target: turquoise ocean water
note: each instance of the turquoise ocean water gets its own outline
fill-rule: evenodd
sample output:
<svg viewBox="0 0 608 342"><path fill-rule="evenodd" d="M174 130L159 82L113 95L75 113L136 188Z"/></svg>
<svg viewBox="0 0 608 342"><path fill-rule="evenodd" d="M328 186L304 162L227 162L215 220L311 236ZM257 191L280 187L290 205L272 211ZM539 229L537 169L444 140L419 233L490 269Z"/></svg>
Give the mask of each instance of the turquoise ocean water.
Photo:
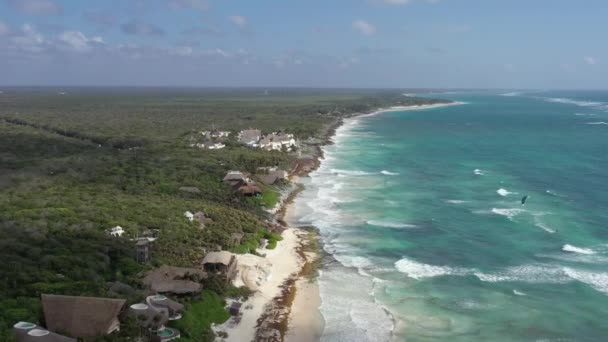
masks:
<svg viewBox="0 0 608 342"><path fill-rule="evenodd" d="M323 341L608 341L608 92L564 92L446 93L431 96L466 102L461 105L434 109L390 112L348 120L337 132L334 145L326 147L326 159L319 170L303 181L307 188L295 203L295 224L314 225L320 230L328 256L318 278L322 300L321 312L326 320ZM524 195L529 196L525 205L520 203Z"/></svg>

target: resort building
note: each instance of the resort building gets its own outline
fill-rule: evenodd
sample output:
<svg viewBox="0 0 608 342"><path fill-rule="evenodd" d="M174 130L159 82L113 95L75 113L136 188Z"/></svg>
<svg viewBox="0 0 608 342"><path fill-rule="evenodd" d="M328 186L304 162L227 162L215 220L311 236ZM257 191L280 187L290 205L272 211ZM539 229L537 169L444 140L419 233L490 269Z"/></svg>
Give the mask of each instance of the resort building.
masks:
<svg viewBox="0 0 608 342"><path fill-rule="evenodd" d="M291 150L297 146L295 139L293 135L294 134L278 133L275 132L265 136L260 140L259 147L268 150L279 150L279 151L284 149Z"/></svg>
<svg viewBox="0 0 608 342"><path fill-rule="evenodd" d="M223 180L226 183L232 186L235 191L245 196L256 196L261 194L262 190L258 187L256 183L249 178L245 173L238 171L229 171L225 176Z"/></svg>
<svg viewBox="0 0 608 342"><path fill-rule="evenodd" d="M279 181L284 180L288 180L289 175L287 171L279 169L276 167L267 167L263 168L258 168L259 172L255 177L260 180L263 184L268 185L272 185Z"/></svg>
<svg viewBox="0 0 608 342"><path fill-rule="evenodd" d="M251 147L259 147L259 142L261 138L262 134L260 129L255 129L249 128L251 129L242 130L239 134L238 138L239 142Z"/></svg>
<svg viewBox="0 0 608 342"><path fill-rule="evenodd" d="M207 273L214 274L219 274L223 275L227 279L232 279L236 273L237 264L235 255L229 252L225 251L218 252L211 252L206 255L202 262L202 267Z"/></svg>
<svg viewBox="0 0 608 342"><path fill-rule="evenodd" d="M236 185L241 182L249 182L250 180L248 176L244 173L240 171L228 171L224 178L223 179L224 182L233 186Z"/></svg>
<svg viewBox="0 0 608 342"><path fill-rule="evenodd" d="M206 273L200 269L177 267L164 265L154 270L147 272L142 282L151 292L156 293L183 295L188 295L197 294L201 292L203 288L200 282L207 277Z"/></svg>
<svg viewBox="0 0 608 342"><path fill-rule="evenodd" d="M38 326L35 324L27 322L18 322L13 326L13 330L15 334L15 342L30 342L37 341L44 342L76 342L76 339L57 334L58 333L51 332L42 327Z"/></svg>
<svg viewBox="0 0 608 342"><path fill-rule="evenodd" d="M181 319L184 307L183 305L162 295L155 295L146 297L146 302L131 305L129 309L129 314L136 319L138 324L143 328L148 330L152 336L152 341L156 341L165 342L180 338L180 333L177 329L166 327L167 322Z"/></svg>
<svg viewBox="0 0 608 342"><path fill-rule="evenodd" d="M58 331L75 338L90 338L107 335L119 330L120 326L118 316L125 304L125 300L105 298L73 296L42 294L41 298L44 316L47 328L51 331Z"/></svg>

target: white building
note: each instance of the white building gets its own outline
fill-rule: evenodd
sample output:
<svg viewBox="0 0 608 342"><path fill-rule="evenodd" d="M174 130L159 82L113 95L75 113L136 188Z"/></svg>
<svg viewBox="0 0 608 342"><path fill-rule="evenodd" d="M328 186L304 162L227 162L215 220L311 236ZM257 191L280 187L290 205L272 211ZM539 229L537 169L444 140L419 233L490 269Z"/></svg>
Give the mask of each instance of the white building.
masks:
<svg viewBox="0 0 608 342"><path fill-rule="evenodd" d="M200 133L208 139L227 138L228 138L231 133L230 131L225 131L214 130L210 131L203 131Z"/></svg>
<svg viewBox="0 0 608 342"><path fill-rule="evenodd" d="M195 145L197 147L203 149L215 150L222 149L226 147L226 145L220 142L207 142L203 143L199 143Z"/></svg>
<svg viewBox="0 0 608 342"><path fill-rule="evenodd" d="M184 215L191 223L194 219L194 214L192 212L188 211L187 210L184 214Z"/></svg>
<svg viewBox="0 0 608 342"><path fill-rule="evenodd" d="M293 135L294 134L277 133L273 133L268 135L261 139L259 144L261 148L269 150L282 150L283 148L292 149L297 146L297 144Z"/></svg>
<svg viewBox="0 0 608 342"><path fill-rule="evenodd" d="M114 237L122 237L123 233L124 235L124 229L121 227L119 225L108 230L108 234Z"/></svg>

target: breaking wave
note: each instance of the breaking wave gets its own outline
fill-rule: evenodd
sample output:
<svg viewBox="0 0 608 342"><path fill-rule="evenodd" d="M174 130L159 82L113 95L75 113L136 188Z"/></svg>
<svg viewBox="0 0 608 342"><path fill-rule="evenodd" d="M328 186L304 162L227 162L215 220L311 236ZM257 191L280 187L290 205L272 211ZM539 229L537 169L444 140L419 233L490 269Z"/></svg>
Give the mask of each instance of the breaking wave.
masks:
<svg viewBox="0 0 608 342"><path fill-rule="evenodd" d="M384 170L380 172L383 173L381 174L392 176L396 176L400 174L398 173L392 172L385 170Z"/></svg>
<svg viewBox="0 0 608 342"><path fill-rule="evenodd" d="M418 226L416 225L397 222L390 221L374 220L369 220L365 222L369 225L371 225L380 227L395 228L418 228Z"/></svg>
<svg viewBox="0 0 608 342"><path fill-rule="evenodd" d="M402 258L395 263L397 270L405 274L409 277L415 279L420 279L433 277L447 275L465 275L470 272L465 269L453 268L445 266L437 266L420 263L406 258Z"/></svg>
<svg viewBox="0 0 608 342"><path fill-rule="evenodd" d="M599 122L589 122L585 124L589 125L608 125L608 122L601 121Z"/></svg>
<svg viewBox="0 0 608 342"><path fill-rule="evenodd" d="M574 246L569 244L565 244L562 248L563 251L581 254L591 255L596 253L592 250L587 248L582 248Z"/></svg>
<svg viewBox="0 0 608 342"><path fill-rule="evenodd" d="M479 169L476 169L472 172L476 175L483 175L485 174L483 170Z"/></svg>
<svg viewBox="0 0 608 342"><path fill-rule="evenodd" d="M588 101L584 101L576 100L568 98L545 98L545 101L550 102L556 103L571 104L583 107L596 107L604 105L604 103L600 102Z"/></svg>
<svg viewBox="0 0 608 342"><path fill-rule="evenodd" d="M455 204L462 204L467 202L463 200L462 200L445 200L446 203Z"/></svg>
<svg viewBox="0 0 608 342"><path fill-rule="evenodd" d="M356 170L348 170L336 169L332 169L329 171L333 174L337 175L356 176L361 176L370 175L370 173L368 172Z"/></svg>
<svg viewBox="0 0 608 342"><path fill-rule="evenodd" d="M501 188L496 191L499 195L500 195L504 197L505 197L511 194L515 194L517 193L511 192L510 192L507 190L503 188Z"/></svg>
<svg viewBox="0 0 608 342"><path fill-rule="evenodd" d="M525 211L523 209L511 208L493 208L491 211L496 214L507 217L507 218L512 219L516 216L520 214Z"/></svg>
<svg viewBox="0 0 608 342"><path fill-rule="evenodd" d="M501 94L501 96L510 97L518 96L522 95L522 92L511 92L507 93Z"/></svg>

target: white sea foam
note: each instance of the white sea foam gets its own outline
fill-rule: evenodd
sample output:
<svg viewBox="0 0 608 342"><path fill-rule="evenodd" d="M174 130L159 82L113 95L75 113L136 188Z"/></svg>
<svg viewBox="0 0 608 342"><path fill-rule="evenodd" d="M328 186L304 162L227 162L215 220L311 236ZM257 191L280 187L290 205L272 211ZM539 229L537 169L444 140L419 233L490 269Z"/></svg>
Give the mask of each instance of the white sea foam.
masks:
<svg viewBox="0 0 608 342"><path fill-rule="evenodd" d="M605 293L608 293L608 273L602 273L583 270L576 269L565 267L564 272L571 278L589 285L598 291Z"/></svg>
<svg viewBox="0 0 608 342"><path fill-rule="evenodd" d="M501 94L501 96L510 97L519 96L523 93L519 92L511 92L507 93Z"/></svg>
<svg viewBox="0 0 608 342"><path fill-rule="evenodd" d="M385 220L369 220L365 222L369 225L371 225L380 227L395 228L418 228L418 226L417 225L404 223Z"/></svg>
<svg viewBox="0 0 608 342"><path fill-rule="evenodd" d="M563 251L581 254L591 255L596 253L593 250L586 248L577 247L569 244L565 244L562 248Z"/></svg>
<svg viewBox="0 0 608 342"><path fill-rule="evenodd" d="M446 203L455 204L462 204L467 202L468 201L460 200L445 200Z"/></svg>
<svg viewBox="0 0 608 342"><path fill-rule="evenodd" d="M331 169L330 172L337 175L356 176L361 176L370 175L370 173L368 172L357 170L347 170L335 169Z"/></svg>
<svg viewBox="0 0 608 342"><path fill-rule="evenodd" d="M515 194L514 192L510 192L507 190L503 188L501 188L496 191L499 195L500 195L504 197L505 197L511 194Z"/></svg>
<svg viewBox="0 0 608 342"><path fill-rule="evenodd" d="M397 270L405 274L409 277L415 279L420 279L433 277L447 275L465 275L470 272L464 269L454 268L443 266L437 266L420 263L406 258L402 258L394 264Z"/></svg>
<svg viewBox="0 0 608 342"><path fill-rule="evenodd" d="M605 104L601 102L585 101L576 100L568 98L545 98L546 101L556 103L571 104L583 107L596 107L604 105Z"/></svg>
<svg viewBox="0 0 608 342"><path fill-rule="evenodd" d="M476 169L472 172L476 175L484 175L485 173L486 172L480 169Z"/></svg>
<svg viewBox="0 0 608 342"><path fill-rule="evenodd" d="M575 116L579 116L594 117L598 116L598 114L588 113L575 113Z"/></svg>
<svg viewBox="0 0 608 342"><path fill-rule="evenodd" d="M608 122L600 121L598 122L588 122L585 124L590 125L608 125Z"/></svg>
<svg viewBox="0 0 608 342"><path fill-rule="evenodd" d="M493 208L491 211L496 214L503 216L505 216L511 220L516 216L520 214L525 211L523 209L513 208Z"/></svg>
<svg viewBox="0 0 608 342"><path fill-rule="evenodd" d="M551 234L556 233L556 229L553 228L542 222L537 221L534 225L542 229Z"/></svg>
<svg viewBox="0 0 608 342"><path fill-rule="evenodd" d="M518 296L525 296L527 295L523 292L519 291L515 289L513 289L513 293Z"/></svg>
<svg viewBox="0 0 608 342"><path fill-rule="evenodd" d="M531 264L527 265L524 265L512 267L502 270L490 273L480 272L475 272L474 275L483 282L489 282L493 283L500 282L514 282L537 283L565 283L571 280L560 267L556 267L551 265L544 265Z"/></svg>
<svg viewBox="0 0 608 342"><path fill-rule="evenodd" d="M386 170L382 170L381 173L385 175L394 176L398 176L399 174L400 173L391 172Z"/></svg>

